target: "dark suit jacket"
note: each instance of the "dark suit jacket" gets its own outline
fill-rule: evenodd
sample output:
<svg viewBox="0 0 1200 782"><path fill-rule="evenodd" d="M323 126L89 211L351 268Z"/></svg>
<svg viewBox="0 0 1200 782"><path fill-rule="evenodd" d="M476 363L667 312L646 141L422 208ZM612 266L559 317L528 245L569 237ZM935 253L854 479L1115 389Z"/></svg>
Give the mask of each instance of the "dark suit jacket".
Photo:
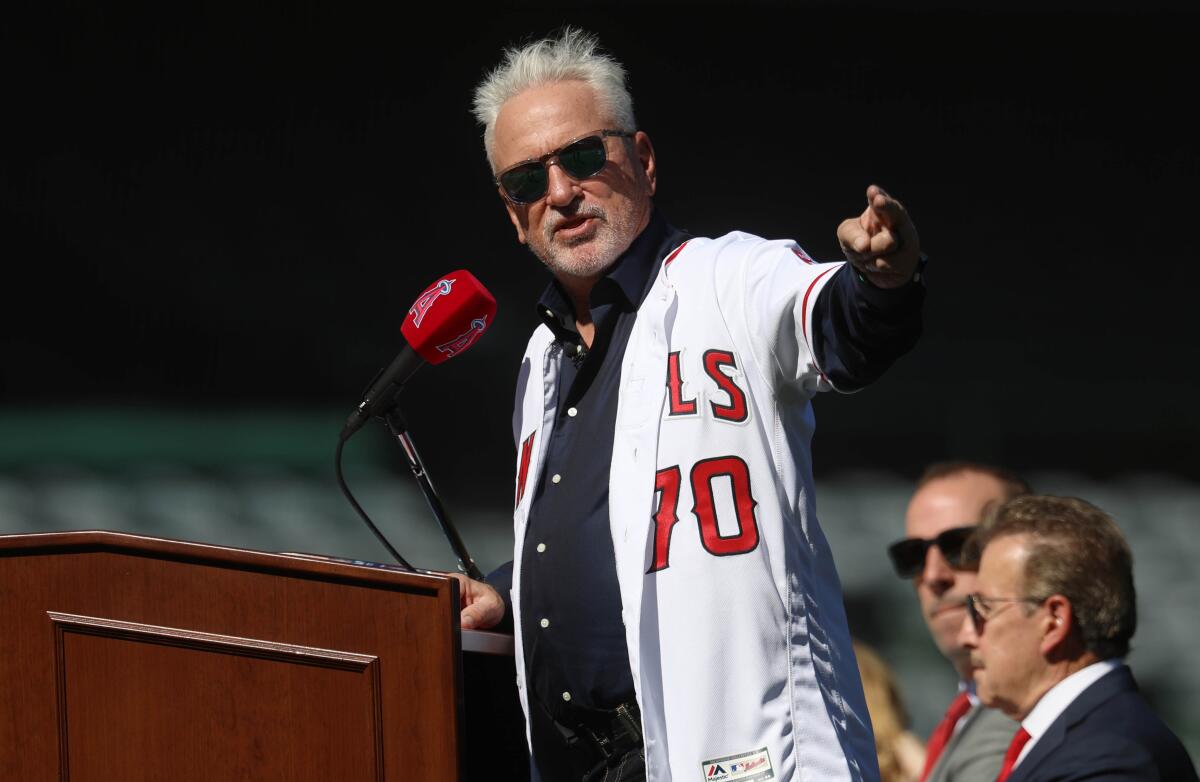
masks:
<svg viewBox="0 0 1200 782"><path fill-rule="evenodd" d="M1195 782L1197 775L1191 760L1180 741L1154 713L1140 693L1129 669L1123 666L1104 676L1081 693L1054 722L1012 773L1007 782L1065 782L1069 780L1087 780L1091 782L1128 782L1132 781Z"/></svg>

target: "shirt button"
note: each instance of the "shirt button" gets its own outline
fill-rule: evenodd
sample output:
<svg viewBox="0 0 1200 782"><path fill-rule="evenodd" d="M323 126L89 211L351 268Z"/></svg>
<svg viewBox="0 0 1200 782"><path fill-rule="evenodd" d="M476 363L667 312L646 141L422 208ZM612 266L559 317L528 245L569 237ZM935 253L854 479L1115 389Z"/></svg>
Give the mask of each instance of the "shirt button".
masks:
<svg viewBox="0 0 1200 782"><path fill-rule="evenodd" d="M562 695L563 700L569 702L571 699L571 694L568 692L563 692Z"/></svg>
<svg viewBox="0 0 1200 782"><path fill-rule="evenodd" d="M556 484L560 483L561 479L561 475L559 474L554 474L552 477L552 483Z"/></svg>
<svg viewBox="0 0 1200 782"><path fill-rule="evenodd" d="M577 416L577 408L573 407L570 407L567 412L568 416L573 417Z"/></svg>
<svg viewBox="0 0 1200 782"><path fill-rule="evenodd" d="M542 618L540 621L540 626L543 628L548 628L550 624L549 618Z"/></svg>
<svg viewBox="0 0 1200 782"><path fill-rule="evenodd" d="M546 545L543 543L539 543L536 548L537 552L540 553L544 553L546 549Z"/></svg>

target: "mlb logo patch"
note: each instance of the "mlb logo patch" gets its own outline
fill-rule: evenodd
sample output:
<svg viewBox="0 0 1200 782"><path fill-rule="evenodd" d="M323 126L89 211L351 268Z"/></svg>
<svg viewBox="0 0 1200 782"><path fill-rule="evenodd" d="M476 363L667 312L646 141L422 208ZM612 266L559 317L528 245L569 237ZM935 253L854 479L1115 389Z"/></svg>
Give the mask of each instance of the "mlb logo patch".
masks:
<svg viewBox="0 0 1200 782"><path fill-rule="evenodd" d="M702 763L703 776L704 782L755 782L773 779L774 773L766 747L754 751L707 760Z"/></svg>

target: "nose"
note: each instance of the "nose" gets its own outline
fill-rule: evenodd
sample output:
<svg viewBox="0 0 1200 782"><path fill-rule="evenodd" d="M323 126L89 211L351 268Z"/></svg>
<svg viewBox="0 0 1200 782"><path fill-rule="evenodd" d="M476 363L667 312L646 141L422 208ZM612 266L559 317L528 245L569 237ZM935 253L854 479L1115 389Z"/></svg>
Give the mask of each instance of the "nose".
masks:
<svg viewBox="0 0 1200 782"><path fill-rule="evenodd" d="M954 571L936 545L930 545L926 552L925 563L920 576L921 582L930 588L936 594L941 594L953 586L955 579Z"/></svg>
<svg viewBox="0 0 1200 782"><path fill-rule="evenodd" d="M548 182L546 200L551 206L562 207L568 205L576 198L579 186L577 181L570 177L562 168L556 159L547 164Z"/></svg>
<svg viewBox="0 0 1200 782"><path fill-rule="evenodd" d="M956 640L961 647L968 649L977 649L979 637L975 630L974 625L968 612L964 617Z"/></svg>

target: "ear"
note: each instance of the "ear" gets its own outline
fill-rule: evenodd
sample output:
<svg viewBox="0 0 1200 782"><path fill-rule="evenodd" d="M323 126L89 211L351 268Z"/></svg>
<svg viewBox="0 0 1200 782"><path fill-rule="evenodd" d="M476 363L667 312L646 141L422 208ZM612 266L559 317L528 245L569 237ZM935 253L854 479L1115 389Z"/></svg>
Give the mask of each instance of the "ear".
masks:
<svg viewBox="0 0 1200 782"><path fill-rule="evenodd" d="M1043 636L1040 649L1043 656L1047 656L1051 652L1062 647L1070 636L1073 625L1073 609L1068 598L1062 595L1053 595L1042 604L1047 613L1042 621Z"/></svg>
<svg viewBox="0 0 1200 782"><path fill-rule="evenodd" d="M517 213L517 209L504 195L502 190L498 186L498 193L505 206L508 216L516 231L518 240L522 244L527 244L526 235L520 219L520 215Z"/></svg>
<svg viewBox="0 0 1200 782"><path fill-rule="evenodd" d="M633 139L634 148L640 167L646 178L649 195L654 196L656 189L656 166L655 153L649 136L644 131L637 131Z"/></svg>

